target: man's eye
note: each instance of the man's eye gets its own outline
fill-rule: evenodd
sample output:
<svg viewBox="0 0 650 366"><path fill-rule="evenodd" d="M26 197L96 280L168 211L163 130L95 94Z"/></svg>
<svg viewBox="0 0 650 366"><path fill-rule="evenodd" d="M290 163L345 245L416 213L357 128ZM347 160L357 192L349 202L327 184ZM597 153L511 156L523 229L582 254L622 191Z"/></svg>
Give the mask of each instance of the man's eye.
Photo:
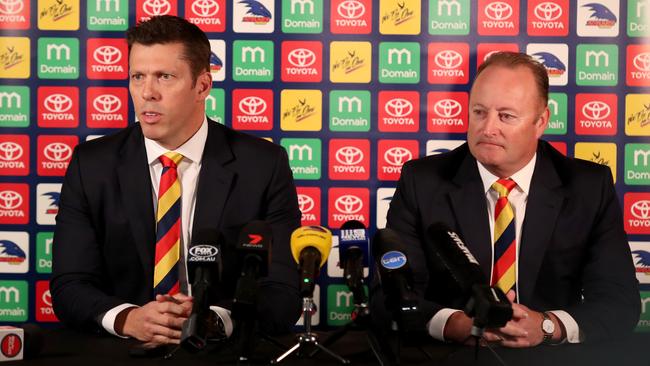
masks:
<svg viewBox="0 0 650 366"><path fill-rule="evenodd" d="M132 76L131 74L131 79L134 80L140 80L142 79L142 75L140 74L133 74Z"/></svg>
<svg viewBox="0 0 650 366"><path fill-rule="evenodd" d="M170 74L163 74L159 77L163 80L168 80L172 79L172 75Z"/></svg>
<svg viewBox="0 0 650 366"><path fill-rule="evenodd" d="M472 113L477 116L485 116L486 114L487 113L483 110L473 110Z"/></svg>

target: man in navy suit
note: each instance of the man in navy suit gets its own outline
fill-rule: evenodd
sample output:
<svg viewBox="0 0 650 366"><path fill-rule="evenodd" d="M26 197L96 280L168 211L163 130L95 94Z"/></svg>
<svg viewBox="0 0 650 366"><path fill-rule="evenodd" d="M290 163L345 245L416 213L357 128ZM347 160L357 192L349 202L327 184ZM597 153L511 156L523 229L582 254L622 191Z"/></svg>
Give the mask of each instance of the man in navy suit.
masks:
<svg viewBox="0 0 650 366"><path fill-rule="evenodd" d="M228 333L232 330L228 311L239 274L234 247L240 228L252 220L264 220L271 225L274 238L269 276L262 280L258 315L261 329L270 332L289 331L299 316L298 272L290 254L289 239L291 232L301 224L295 189L285 150L267 141L233 131L206 118L204 102L213 84L209 65L210 47L207 37L198 27L179 17L159 16L131 28L127 33L129 49L129 89L139 123L133 124L116 134L81 144L76 148L65 177L54 239L52 293L55 312L63 322L77 328L102 329L119 336L133 337L152 346L169 343L179 343L181 328L192 307L192 297L188 296L188 273L183 259L194 236L208 229L219 231L225 239L221 247L223 281L215 286L213 310L219 315ZM178 273L181 292L174 295L153 295L154 255L156 240L155 208L162 167L159 157L170 150L183 156L177 167L181 187L180 242L180 269Z"/></svg>
<svg viewBox="0 0 650 366"><path fill-rule="evenodd" d="M483 340L508 347L529 347L544 343L575 343L619 336L631 332L638 320L640 309L638 286L623 223L622 216L609 168L589 162L565 157L546 142L539 140L547 126L549 115L547 104L548 78L545 68L527 54L495 53L480 66L470 94L467 143L448 153L419 159L405 164L387 216L387 225L401 234L413 270L415 291L421 296L422 325L435 339L469 343L472 320L459 310L451 308L454 299L445 298L438 275L427 255L432 253L426 231L432 223L443 223L459 233L478 261L486 277L493 283L499 283L493 263L498 262L493 245L495 241L495 204L500 194L490 187L499 179L511 180L514 187L507 197L514 214L514 241L509 253L515 261L507 274L515 281L506 291L513 304L514 317L504 328L487 330ZM384 311L380 295L374 302L379 311Z"/></svg>

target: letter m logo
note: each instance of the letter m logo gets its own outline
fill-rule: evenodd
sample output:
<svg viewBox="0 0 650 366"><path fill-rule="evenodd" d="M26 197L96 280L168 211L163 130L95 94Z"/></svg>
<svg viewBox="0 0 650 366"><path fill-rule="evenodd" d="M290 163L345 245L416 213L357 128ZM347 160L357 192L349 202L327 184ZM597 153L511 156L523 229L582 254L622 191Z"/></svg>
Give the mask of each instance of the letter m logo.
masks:
<svg viewBox="0 0 650 366"><path fill-rule="evenodd" d="M336 306L339 307L351 307L352 305L352 299L353 295L352 292L346 291L337 291L336 294Z"/></svg>
<svg viewBox="0 0 650 366"><path fill-rule="evenodd" d="M456 16L460 16L461 14L461 4L456 0L440 0L438 3L438 15L440 16L444 16L444 10L446 10L446 16L452 16L452 13L455 9Z"/></svg>
<svg viewBox="0 0 650 366"><path fill-rule="evenodd" d="M119 12L120 10L120 1L118 0L96 0L96 7L97 11L102 12L112 12L110 11ZM110 9L113 7L115 9Z"/></svg>
<svg viewBox="0 0 650 366"><path fill-rule="evenodd" d="M4 302L5 304L12 303L10 302L16 303L20 302L20 295L19 290L15 287L6 287L2 286L1 288L0 286L0 301Z"/></svg>
<svg viewBox="0 0 650 366"><path fill-rule="evenodd" d="M585 51L586 66L603 67L609 67L609 55L604 51ZM601 66L601 59L603 63ZM593 66L592 64L593 61Z"/></svg>
<svg viewBox="0 0 650 366"><path fill-rule="evenodd" d="M650 150L635 150L634 153L634 165L637 166L641 165L645 166L648 166L650 154Z"/></svg>
<svg viewBox="0 0 650 366"><path fill-rule="evenodd" d="M403 61L403 57L407 58L406 59L406 64L410 65L411 63L411 58L412 56L410 51L406 49L400 49L390 48L388 51L388 64L393 64L394 59L396 58L397 64L401 65Z"/></svg>
<svg viewBox="0 0 650 366"><path fill-rule="evenodd" d="M313 149L309 146L305 144L303 145L290 145L289 150L289 159L291 160L295 160L295 155L297 154L298 155L297 160L301 161L305 159L304 154L306 154L308 160L311 160L313 155Z"/></svg>
<svg viewBox="0 0 650 366"><path fill-rule="evenodd" d="M22 101L21 97L18 93L14 92L10 93L2 92L0 92L0 108L21 108L21 101Z"/></svg>
<svg viewBox="0 0 650 366"><path fill-rule="evenodd" d="M362 109L362 101L357 97L339 97L338 100L338 111L339 113L344 112L346 105L347 107L347 111L348 113L352 113L355 108L354 108L356 105L356 111L357 113L361 113Z"/></svg>
<svg viewBox="0 0 650 366"><path fill-rule="evenodd" d="M241 57L243 62L248 62L249 60L253 63L259 62L265 62L265 50L260 47L243 47Z"/></svg>
<svg viewBox="0 0 650 366"><path fill-rule="evenodd" d="M53 52L55 55L55 59L60 61L62 57L62 53L65 52L65 58L66 60L70 60L70 54L71 50L70 49L67 45L63 44L48 44L46 48L46 56L47 60L52 60L53 56Z"/></svg>
<svg viewBox="0 0 650 366"><path fill-rule="evenodd" d="M291 0L291 14L296 14L297 10L298 7L299 9L299 13L303 15L305 14L307 6L308 8L309 6L309 14L312 15L314 14L314 4L312 0Z"/></svg>

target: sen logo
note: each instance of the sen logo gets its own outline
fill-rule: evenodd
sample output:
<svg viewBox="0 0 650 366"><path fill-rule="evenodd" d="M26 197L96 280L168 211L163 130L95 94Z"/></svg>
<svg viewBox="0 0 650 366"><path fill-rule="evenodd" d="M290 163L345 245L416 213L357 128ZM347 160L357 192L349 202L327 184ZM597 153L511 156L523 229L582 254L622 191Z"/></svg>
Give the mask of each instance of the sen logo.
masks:
<svg viewBox="0 0 650 366"><path fill-rule="evenodd" d="M37 172L39 176L64 176L73 152L74 147L78 144L78 136L46 135L40 135L37 139L38 156L37 163Z"/></svg>
<svg viewBox="0 0 650 366"><path fill-rule="evenodd" d="M380 91L378 95L378 129L382 132L419 132L419 119L420 111L419 92L415 91Z"/></svg>

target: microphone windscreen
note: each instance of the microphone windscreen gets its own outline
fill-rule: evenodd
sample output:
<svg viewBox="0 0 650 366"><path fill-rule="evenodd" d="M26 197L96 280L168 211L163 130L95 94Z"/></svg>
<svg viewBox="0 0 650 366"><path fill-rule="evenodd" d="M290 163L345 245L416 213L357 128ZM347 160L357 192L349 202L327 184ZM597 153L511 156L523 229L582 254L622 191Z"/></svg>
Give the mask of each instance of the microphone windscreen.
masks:
<svg viewBox="0 0 650 366"><path fill-rule="evenodd" d="M351 249L358 250L358 254L362 257L364 267L368 265L368 256L369 248L367 231L363 223L356 220L349 220L342 225L339 231L339 242L338 246L339 252L339 261L341 268L346 262Z"/></svg>
<svg viewBox="0 0 650 366"><path fill-rule="evenodd" d="M292 255L296 263L300 263L300 253L307 247L314 247L320 253L321 259L320 267L322 267L325 263L331 250L332 242L332 235L329 230L321 226L302 226L293 231L291 238L291 249Z"/></svg>

